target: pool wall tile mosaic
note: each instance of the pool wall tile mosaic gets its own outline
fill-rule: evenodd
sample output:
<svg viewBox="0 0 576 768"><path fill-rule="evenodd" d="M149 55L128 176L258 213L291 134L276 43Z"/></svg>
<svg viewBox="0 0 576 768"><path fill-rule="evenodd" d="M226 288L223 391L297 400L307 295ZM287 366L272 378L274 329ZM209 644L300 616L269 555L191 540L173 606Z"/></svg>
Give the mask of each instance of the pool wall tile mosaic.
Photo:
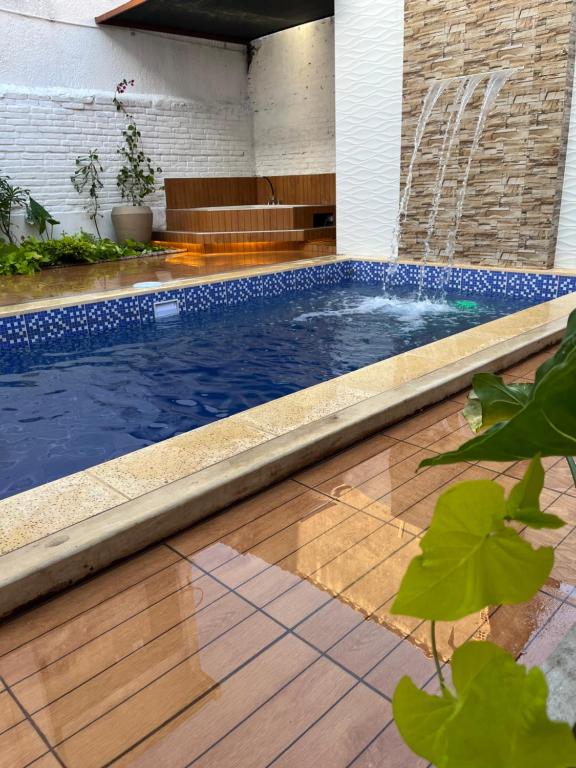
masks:
<svg viewBox="0 0 576 768"><path fill-rule="evenodd" d="M81 305L59 309L54 309L43 312L33 313L25 316L29 344L42 344L48 341L58 340L69 337L82 336L89 336L89 331L85 305Z"/></svg>
<svg viewBox="0 0 576 768"><path fill-rule="evenodd" d="M154 306L157 302L177 301L179 313L192 313L243 304L265 297L277 296L314 287L351 283L370 284L385 284L390 288L411 286L416 289L422 282L425 292L433 296L443 289L468 295L505 296L522 298L533 297L546 301L576 291L576 276L570 276L462 268L456 267L449 271L443 266L427 265L422 273L421 265L400 263L392 266L385 262L348 260L325 264L230 280L224 280L179 289L157 290L149 293L9 317L0 318L0 349L12 349L67 338L103 333L125 327L156 322Z"/></svg>
<svg viewBox="0 0 576 768"><path fill-rule="evenodd" d="M139 304L138 297L133 296L124 298L107 300L86 305L86 313L90 334L102 333L124 327L141 323L140 309Z"/></svg>
<svg viewBox="0 0 576 768"><path fill-rule="evenodd" d="M0 349L8 349L18 347L28 346L29 344L25 319L23 315L17 315L12 317L0 318Z"/></svg>

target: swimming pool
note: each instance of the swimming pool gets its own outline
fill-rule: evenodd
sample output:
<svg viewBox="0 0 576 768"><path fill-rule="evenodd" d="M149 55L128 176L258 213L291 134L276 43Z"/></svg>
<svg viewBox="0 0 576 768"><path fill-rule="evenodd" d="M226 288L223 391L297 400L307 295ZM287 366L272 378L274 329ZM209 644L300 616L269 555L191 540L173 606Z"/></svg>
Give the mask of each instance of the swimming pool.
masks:
<svg viewBox="0 0 576 768"><path fill-rule="evenodd" d="M250 279L227 283L228 296L244 299L237 301L214 301L223 282L212 286L213 300L205 298L204 311L187 312L151 322L142 322L149 295L139 296L140 323L118 323L114 312L95 314L87 333L58 333L58 324L53 337L35 343L36 320L26 319L27 344L3 349L0 366L0 497L6 497L225 417L543 301L542 292L510 296L498 288L498 280L462 290L462 275L458 285L452 284L446 299L414 303L414 279L401 279L384 295L379 278L362 268L358 275L341 273L330 285L316 281L271 295L251 293ZM181 307L174 291L157 295ZM79 308L72 308L67 316L78 319Z"/></svg>

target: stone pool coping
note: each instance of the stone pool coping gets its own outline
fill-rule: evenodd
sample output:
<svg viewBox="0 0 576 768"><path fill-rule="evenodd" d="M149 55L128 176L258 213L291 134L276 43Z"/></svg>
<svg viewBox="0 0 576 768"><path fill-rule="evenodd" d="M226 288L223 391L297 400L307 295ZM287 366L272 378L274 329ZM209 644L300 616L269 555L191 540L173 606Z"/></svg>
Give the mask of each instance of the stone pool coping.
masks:
<svg viewBox="0 0 576 768"><path fill-rule="evenodd" d="M345 262L358 262L379 263L384 260L373 257L330 255L265 265L258 265L230 271L186 278L180 278L163 282L155 291L165 291L239 279L290 271L332 263ZM109 300L150 294L151 288L138 289L128 286L107 291L102 291L41 299L14 304L0 306L0 318L22 315L74 306L80 304L91 304ZM471 269L492 272L516 273L567 277L576 276L576 270L558 269L544 269L500 266L492 265L473 265L464 261L456 261L454 266L463 269ZM422 261L402 259L401 264L422 266ZM444 262L429 262L428 267L446 267Z"/></svg>
<svg viewBox="0 0 576 768"><path fill-rule="evenodd" d="M270 402L225 419L0 501L0 568L0 616L172 534L213 513L421 409L466 388L475 372L501 370L561 339L569 313L576 308L576 294L569 294L477 327Z"/></svg>

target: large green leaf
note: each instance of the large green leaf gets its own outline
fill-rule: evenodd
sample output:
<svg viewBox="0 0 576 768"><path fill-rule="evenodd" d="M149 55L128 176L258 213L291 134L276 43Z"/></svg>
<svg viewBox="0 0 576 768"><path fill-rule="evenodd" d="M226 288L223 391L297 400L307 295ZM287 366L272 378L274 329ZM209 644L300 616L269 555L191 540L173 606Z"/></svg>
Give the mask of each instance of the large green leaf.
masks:
<svg viewBox="0 0 576 768"><path fill-rule="evenodd" d="M421 541L422 554L412 560L405 574L397 597L392 607L392 613L439 621L457 620L491 605L520 603L531 598L545 582L552 569L554 558L552 547L535 549L511 527L505 524L505 519L514 515L516 509L524 509L517 501L508 509L503 488L494 482L484 480L460 483L451 487L439 497L430 528Z"/></svg>
<svg viewBox="0 0 576 768"><path fill-rule="evenodd" d="M506 504L506 519L522 522L530 527L539 529L544 528L560 528L565 525L565 521L555 515L542 512L539 506L539 500L544 484L545 473L539 456L535 456L531 461L523 478L511 491Z"/></svg>
<svg viewBox="0 0 576 768"><path fill-rule="evenodd" d="M567 336L554 358L539 369L536 376L536 381L525 404L509 421L498 423L457 449L423 461L421 466L428 466L478 460L509 461L529 459L538 454L545 456L576 456L576 335L573 330L576 320L576 313L571 314Z"/></svg>
<svg viewBox="0 0 576 768"><path fill-rule="evenodd" d="M525 406L529 400L533 385L522 383L506 385L500 376L490 373L480 373L473 376L473 389L463 413L475 432L500 422L509 420Z"/></svg>
<svg viewBox="0 0 576 768"><path fill-rule="evenodd" d="M528 671L503 650L490 643L471 642L455 651L452 662L452 674L456 695L432 696L419 689L406 677L401 680L394 694L393 709L395 720L402 737L415 753L430 761L438 768L570 768L576 765L576 743L569 724L549 721L546 710L547 686L543 673L537 668Z"/></svg>

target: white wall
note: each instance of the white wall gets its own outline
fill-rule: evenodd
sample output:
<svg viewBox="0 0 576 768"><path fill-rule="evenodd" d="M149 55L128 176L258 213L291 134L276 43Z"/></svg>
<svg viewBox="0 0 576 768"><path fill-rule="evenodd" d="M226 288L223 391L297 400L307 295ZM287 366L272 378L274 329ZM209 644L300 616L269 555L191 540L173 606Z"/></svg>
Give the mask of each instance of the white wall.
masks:
<svg viewBox="0 0 576 768"><path fill-rule="evenodd" d="M338 232L338 252L346 255L388 256L395 220L399 206L404 18L404 0L335 0L336 113L336 153Z"/></svg>
<svg viewBox="0 0 576 768"><path fill-rule="evenodd" d="M574 90L572 99L568 140L559 224L555 263L557 268L576 269L576 72L575 70Z"/></svg>
<svg viewBox="0 0 576 768"><path fill-rule="evenodd" d="M335 171L334 104L334 19L325 19L262 38L254 42L253 55L249 72L249 92L254 115L254 135L256 172L260 175L331 173Z"/></svg>
<svg viewBox="0 0 576 768"><path fill-rule="evenodd" d="M248 99L245 47L131 30L96 27L94 16L115 6L114 0L0 0L0 25L3 43L0 47L0 170L10 175L15 183L25 187L57 217L68 232L91 227L70 181L76 155L98 146L107 172L103 200L107 211L119 201L114 179L118 169L116 151L123 122L110 101L116 84L124 77L136 79L136 88L123 100L138 119L146 149L164 170L164 176L197 175L251 175L254 171L252 115ZM159 221L164 204L162 191L150 200ZM103 229L111 235L109 216Z"/></svg>

